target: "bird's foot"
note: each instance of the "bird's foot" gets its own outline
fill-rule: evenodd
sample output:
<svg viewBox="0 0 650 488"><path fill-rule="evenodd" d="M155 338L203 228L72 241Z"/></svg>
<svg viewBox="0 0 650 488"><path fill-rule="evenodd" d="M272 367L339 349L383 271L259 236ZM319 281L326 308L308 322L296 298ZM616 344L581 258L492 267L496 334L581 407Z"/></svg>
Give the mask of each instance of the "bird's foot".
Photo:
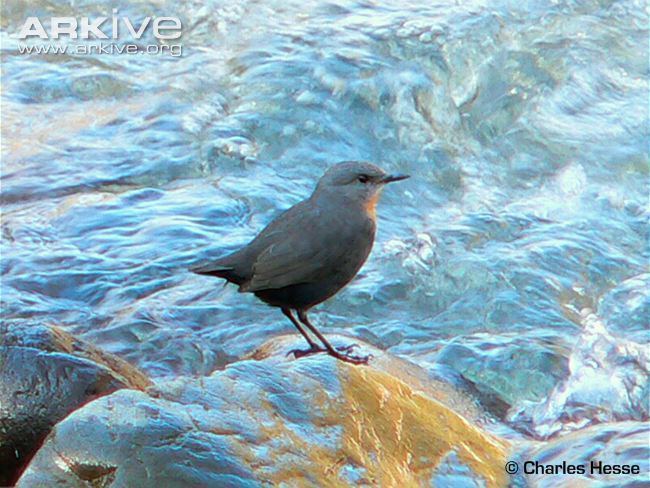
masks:
<svg viewBox="0 0 650 488"><path fill-rule="evenodd" d="M354 350L352 349L359 347L359 344L355 343L345 346L340 346L336 347L336 350L343 353L350 353Z"/></svg>
<svg viewBox="0 0 650 488"><path fill-rule="evenodd" d="M314 345L308 349L293 349L288 352L287 357L293 354L296 359L306 356L319 353L328 352L324 349Z"/></svg>
<svg viewBox="0 0 650 488"><path fill-rule="evenodd" d="M349 354L342 354L336 351L327 351L329 355L330 355L342 361L354 364L368 364L369 360L373 357L371 354L366 356L360 356Z"/></svg>

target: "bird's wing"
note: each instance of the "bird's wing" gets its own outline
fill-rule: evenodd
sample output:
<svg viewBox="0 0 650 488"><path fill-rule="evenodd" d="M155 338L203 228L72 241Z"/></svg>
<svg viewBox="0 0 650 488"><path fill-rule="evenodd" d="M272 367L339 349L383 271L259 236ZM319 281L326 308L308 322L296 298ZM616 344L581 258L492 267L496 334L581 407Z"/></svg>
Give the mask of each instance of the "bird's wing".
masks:
<svg viewBox="0 0 650 488"><path fill-rule="evenodd" d="M336 234L327 215L323 215L317 208L301 206L297 211L284 213L282 220L276 221L261 233L257 244L261 249L253 265L253 271L251 279L241 286L241 291L257 291L267 289L276 289L295 284L312 282L319 279L338 262L342 251L340 239Z"/></svg>

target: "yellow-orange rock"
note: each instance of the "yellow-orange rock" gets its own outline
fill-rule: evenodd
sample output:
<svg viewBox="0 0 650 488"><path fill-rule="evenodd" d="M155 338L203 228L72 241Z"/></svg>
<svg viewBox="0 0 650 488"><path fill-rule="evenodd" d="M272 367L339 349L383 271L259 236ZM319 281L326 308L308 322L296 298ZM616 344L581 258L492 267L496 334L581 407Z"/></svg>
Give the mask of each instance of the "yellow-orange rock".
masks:
<svg viewBox="0 0 650 488"><path fill-rule="evenodd" d="M368 366L353 366L321 354L295 360L285 356L290 349L303 346L297 337L273 339L250 357L206 378L182 378L150 388L147 393L122 390L86 405L58 424L19 482L19 486L42 486L56 482L79 483L86 480L104 486L187 486L252 487L266 484L292 486L427 486L444 484L451 477L495 487L508 485L503 469L509 445L478 426L482 413L472 400L443 383L432 382L423 370L365 345L361 352L376 355Z"/></svg>

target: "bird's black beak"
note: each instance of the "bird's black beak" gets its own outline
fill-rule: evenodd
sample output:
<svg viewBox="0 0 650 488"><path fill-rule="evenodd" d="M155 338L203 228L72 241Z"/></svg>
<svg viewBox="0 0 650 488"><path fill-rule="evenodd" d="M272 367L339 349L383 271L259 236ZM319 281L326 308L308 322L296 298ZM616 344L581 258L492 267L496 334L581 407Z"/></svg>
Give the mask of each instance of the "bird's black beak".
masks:
<svg viewBox="0 0 650 488"><path fill-rule="evenodd" d="M385 184L388 183L402 180L406 179L410 177L410 175L403 175L397 174L399 175L387 175L383 177L380 181Z"/></svg>

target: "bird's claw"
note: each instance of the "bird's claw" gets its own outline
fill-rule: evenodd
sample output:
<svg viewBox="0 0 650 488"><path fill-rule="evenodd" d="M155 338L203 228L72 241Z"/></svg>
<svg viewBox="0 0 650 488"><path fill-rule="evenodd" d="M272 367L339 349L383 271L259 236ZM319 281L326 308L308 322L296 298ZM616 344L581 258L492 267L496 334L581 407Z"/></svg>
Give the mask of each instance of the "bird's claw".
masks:
<svg viewBox="0 0 650 488"><path fill-rule="evenodd" d="M352 352L353 349L359 347L359 344L355 343L345 346L340 346L336 347L336 350L343 353L348 353Z"/></svg>
<svg viewBox="0 0 650 488"><path fill-rule="evenodd" d="M287 352L287 356L293 355L296 359L315 354L325 352L339 360L353 364L368 364L369 360L374 357L372 354L365 356L359 356L351 354L351 352L355 347L359 347L358 343L350 345L338 347L335 349L329 350L314 346L308 349L293 349Z"/></svg>
<svg viewBox="0 0 650 488"><path fill-rule="evenodd" d="M319 353L326 352L326 350L321 348L316 347L312 347L309 349L293 349L289 351L286 355L287 357L293 354L296 359L306 356Z"/></svg>
<svg viewBox="0 0 650 488"><path fill-rule="evenodd" d="M364 356L358 356L350 354L346 354L334 353L330 352L330 356L331 355L340 360L353 364L368 364L369 360L375 356L371 354Z"/></svg>

